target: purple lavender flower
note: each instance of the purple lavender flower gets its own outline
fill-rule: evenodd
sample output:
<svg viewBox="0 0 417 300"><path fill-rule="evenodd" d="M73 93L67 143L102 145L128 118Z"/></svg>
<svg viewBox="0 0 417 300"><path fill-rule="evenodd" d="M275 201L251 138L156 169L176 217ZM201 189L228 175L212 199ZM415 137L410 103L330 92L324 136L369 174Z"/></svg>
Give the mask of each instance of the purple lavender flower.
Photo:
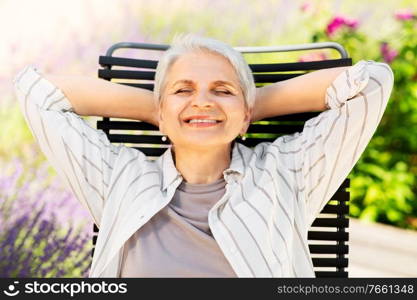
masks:
<svg viewBox="0 0 417 300"><path fill-rule="evenodd" d="M88 212L77 200L70 191L65 190L58 177L50 178L47 174L47 170L48 164L46 163L40 165L36 172L29 172L23 172L22 162L15 160L4 168L7 169L15 169L15 172L6 172L6 176L0 175L0 208L8 217L15 218L20 215L20 211L25 211L28 205L32 203L45 203L44 213L42 219L49 219L56 216L63 227L69 227L73 224L81 225L89 232L93 223ZM30 175L35 173L35 177Z"/></svg>
<svg viewBox="0 0 417 300"><path fill-rule="evenodd" d="M79 253L91 253L92 221L88 224L85 220L88 213L69 192L63 190L57 179L51 181L46 177L47 169L45 164L40 166L35 172L25 172L21 162L15 160L5 168L6 172L0 175L0 222L2 230L0 234L0 277L28 277L61 276L74 277L73 273L81 276L88 274L91 263L91 257L87 256L84 260L84 264L80 265L76 257ZM74 226L78 224L76 232ZM72 214L78 210L80 213Z"/></svg>
<svg viewBox="0 0 417 300"><path fill-rule="evenodd" d="M60 270L59 274L71 274L71 270L80 265L78 260L74 260L74 256L76 256L82 252L89 253L90 249L87 241L91 240L91 236L85 236L82 240L79 235L74 235L69 232L62 238L56 238L59 230L54 223L38 219L37 223L32 229L36 232L35 236L25 241L28 247L23 247L13 248L14 244L13 242L6 246L9 253L13 253L13 259L1 260L0 267L0 277L39 277L52 276ZM87 257L84 260L85 264L80 268L80 272L84 273L88 271L92 260ZM0 247L0 257L4 258L6 247ZM67 267L69 261L73 261L71 269ZM37 255L36 252L44 253L44 255ZM76 248L84 250L81 252L78 250L74 251ZM12 235L12 230L6 231ZM11 225L17 225L16 223Z"/></svg>

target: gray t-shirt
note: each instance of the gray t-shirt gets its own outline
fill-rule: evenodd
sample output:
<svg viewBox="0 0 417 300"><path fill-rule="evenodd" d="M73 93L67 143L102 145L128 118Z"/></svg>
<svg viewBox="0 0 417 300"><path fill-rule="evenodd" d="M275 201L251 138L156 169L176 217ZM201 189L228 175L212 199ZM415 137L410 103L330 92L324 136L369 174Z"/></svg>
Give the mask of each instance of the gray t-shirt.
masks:
<svg viewBox="0 0 417 300"><path fill-rule="evenodd" d="M129 238L124 247L121 265L120 277L237 277L235 273L219 247L210 230L208 223L208 213L212 206L224 195L226 182L222 178L210 184L190 184L184 181L179 185L170 203L161 210Z"/></svg>

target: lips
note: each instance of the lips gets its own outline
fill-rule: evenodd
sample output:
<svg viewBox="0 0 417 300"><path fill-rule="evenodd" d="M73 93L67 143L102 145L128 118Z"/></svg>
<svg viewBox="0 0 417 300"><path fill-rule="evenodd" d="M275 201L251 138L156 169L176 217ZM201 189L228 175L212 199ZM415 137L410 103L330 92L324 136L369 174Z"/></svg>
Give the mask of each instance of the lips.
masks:
<svg viewBox="0 0 417 300"><path fill-rule="evenodd" d="M223 121L215 117L206 115L192 115L194 116L190 116L183 119L184 122L188 123L192 120L194 119L197 120L214 120L218 123L222 122Z"/></svg>
<svg viewBox="0 0 417 300"><path fill-rule="evenodd" d="M221 124L221 121L218 121L214 122L185 122L185 124L187 127L196 128L200 128L213 127L217 126Z"/></svg>

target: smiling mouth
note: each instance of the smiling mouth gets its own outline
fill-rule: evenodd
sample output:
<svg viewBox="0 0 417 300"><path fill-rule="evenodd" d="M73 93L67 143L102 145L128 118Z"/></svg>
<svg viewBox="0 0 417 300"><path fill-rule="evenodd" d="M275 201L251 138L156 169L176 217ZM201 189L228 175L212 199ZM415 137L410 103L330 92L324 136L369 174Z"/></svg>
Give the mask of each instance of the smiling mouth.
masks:
<svg viewBox="0 0 417 300"><path fill-rule="evenodd" d="M196 121L189 120L183 122L187 124L187 126L196 128L213 127L223 122L219 120L201 121Z"/></svg>

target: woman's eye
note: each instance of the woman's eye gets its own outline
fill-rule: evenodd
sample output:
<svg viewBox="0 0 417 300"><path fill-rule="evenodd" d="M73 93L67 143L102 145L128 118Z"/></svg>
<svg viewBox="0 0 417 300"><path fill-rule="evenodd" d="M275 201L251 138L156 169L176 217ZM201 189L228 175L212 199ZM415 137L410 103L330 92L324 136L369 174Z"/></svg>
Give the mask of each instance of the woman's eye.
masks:
<svg viewBox="0 0 417 300"><path fill-rule="evenodd" d="M178 90L176 93L190 92L192 92L190 90L186 90L180 89L182 90Z"/></svg>
<svg viewBox="0 0 417 300"><path fill-rule="evenodd" d="M216 90L216 92L227 94L231 94L229 91L225 90Z"/></svg>
<svg viewBox="0 0 417 300"><path fill-rule="evenodd" d="M231 94L231 92L226 90L215 90L216 93ZM192 92L191 90L181 89L175 92L178 93L187 93Z"/></svg>

